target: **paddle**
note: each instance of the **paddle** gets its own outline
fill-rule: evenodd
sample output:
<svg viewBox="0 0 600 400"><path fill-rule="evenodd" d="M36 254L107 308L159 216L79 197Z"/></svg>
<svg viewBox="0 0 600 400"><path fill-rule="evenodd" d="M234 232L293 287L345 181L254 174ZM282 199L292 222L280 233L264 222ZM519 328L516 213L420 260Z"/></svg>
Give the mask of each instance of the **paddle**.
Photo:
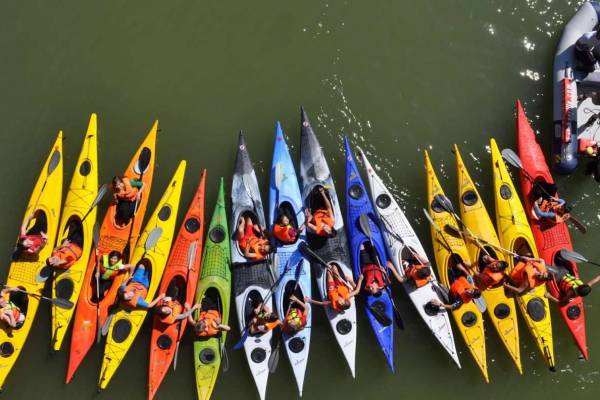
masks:
<svg viewBox="0 0 600 400"><path fill-rule="evenodd" d="M108 189L108 185L107 184L103 184L98 190L96 197L88 210L81 220L81 222L85 221L85 220L91 212L99 203L102 199L106 193Z"/></svg>
<svg viewBox="0 0 600 400"><path fill-rule="evenodd" d="M96 264L95 270L96 292L96 296L97 302L96 306L97 316L97 342L99 345L101 338L100 312L100 276L99 278L100 269L98 257L98 245L100 237L99 226L97 222L93 225L93 240L94 246L95 266Z"/></svg>
<svg viewBox="0 0 600 400"><path fill-rule="evenodd" d="M302 242L299 246L300 253L307 259L312 258L317 261L319 266L323 269L329 269L330 265L326 262L310 248L306 242ZM345 277L343 277L343 281L345 286L352 291L353 289L350 284L346 281Z"/></svg>
<svg viewBox="0 0 600 400"><path fill-rule="evenodd" d="M534 185L542 190L546 196L550 199L555 199L556 197L547 192L543 186L539 182L535 181L533 177L524 169L522 162L515 152L511 149L507 148L501 151L503 158L510 164L516 168L520 169L523 173L523 176ZM566 221L570 221L573 225L579 232L583 234L587 233L587 227L580 221L574 216L572 212L569 212L570 216Z"/></svg>
<svg viewBox="0 0 600 400"><path fill-rule="evenodd" d="M276 344L270 355L268 362L269 373L274 373L278 365L279 357L280 345L280 341L276 337ZM302 259L299 259L295 274L295 284L290 296L294 295L299 285L299 281L303 268L303 264ZM291 309L292 305L291 300L284 316L284 319ZM289 258L288 265L292 265L292 257ZM287 265L285 269L289 268Z"/></svg>
<svg viewBox="0 0 600 400"><path fill-rule="evenodd" d="M141 152L137 162L134 166L134 170L139 176L139 180L141 181L150 163L151 158L152 154L150 150L146 147L144 147ZM128 262L131 255L132 250L130 245L133 232L134 225L135 219L137 215L137 211L140 203L142 199L142 192L136 202L133 215L130 221L130 228L127 245L124 252L123 256ZM127 254L124 254L126 250Z"/></svg>
<svg viewBox="0 0 600 400"><path fill-rule="evenodd" d="M563 249L559 253L562 258L568 261L571 261L577 263L586 263L591 264L596 266L600 266L600 263L594 262L589 260L582 255L574 251L567 250Z"/></svg>
<svg viewBox="0 0 600 400"><path fill-rule="evenodd" d="M189 275L192 268L194 264L195 256L197 250L198 242L196 239L195 241L191 243L188 250L187 259L187 263L188 265L186 283L189 279ZM180 344L182 338L182 334L181 329L182 321L179 321L177 328L177 339L174 357L173 365L173 369L176 370L177 361L178 359L178 355Z"/></svg>
<svg viewBox="0 0 600 400"><path fill-rule="evenodd" d="M52 303L53 305L63 309L72 309L75 305L70 301L63 298L55 298L55 299L47 297L34 293L28 292L24 290L19 288L15 288L17 292L23 293L29 296L45 301ZM9 286L2 285L6 288Z"/></svg>
<svg viewBox="0 0 600 400"><path fill-rule="evenodd" d="M223 335L222 333L218 335L218 340L219 346L221 349L221 362L222 360L221 368L223 372L227 372L228 371L230 366L227 352L223 342ZM217 308L221 314L222 316L223 311L221 305L220 295L218 295L217 298Z"/></svg>
<svg viewBox="0 0 600 400"><path fill-rule="evenodd" d="M440 235L444 243L444 247L450 252L451 256L457 264L462 264L462 260L452 251L452 248L447 241L441 229L433 219L427 210L423 209L423 213L428 221ZM480 312L486 312L487 306L483 297L477 299L473 299L474 304L476 305ZM468 275L467 279L471 278L470 282L472 283L472 277Z"/></svg>
<svg viewBox="0 0 600 400"><path fill-rule="evenodd" d="M45 179L41 190L32 209L32 212L35 212L36 209L42 194L47 184L49 177L53 173L60 163L61 159L61 154L59 150L54 150L49 161L47 168L46 178Z"/></svg>
<svg viewBox="0 0 600 400"><path fill-rule="evenodd" d="M396 323L399 329L404 330L404 326L402 318L398 309L393 299L389 284L391 284L389 277L385 271L385 266L382 266L378 255L372 239L372 233L369 222L369 217L365 214L361 214L359 218L359 226L361 230L368 238L375 255L377 263L381 267L383 272L386 276L386 280L388 281L388 285L385 286L385 289L388 294L394 313ZM372 313L374 311L371 307Z"/></svg>
<svg viewBox="0 0 600 400"><path fill-rule="evenodd" d="M144 252L140 258L140 261L144 259L148 251L155 247L159 240L162 234L162 227L155 227L149 234L144 245ZM114 314L110 314L105 323L102 327L101 334L102 336L106 336L110 327Z"/></svg>
<svg viewBox="0 0 600 400"><path fill-rule="evenodd" d="M457 237L461 237L461 234L465 234L469 236L474 240L478 241L495 249L515 257L519 255L518 254L500 246L496 245L477 236L471 232L461 231L456 227L451 225L445 225L445 230L452 235Z"/></svg>

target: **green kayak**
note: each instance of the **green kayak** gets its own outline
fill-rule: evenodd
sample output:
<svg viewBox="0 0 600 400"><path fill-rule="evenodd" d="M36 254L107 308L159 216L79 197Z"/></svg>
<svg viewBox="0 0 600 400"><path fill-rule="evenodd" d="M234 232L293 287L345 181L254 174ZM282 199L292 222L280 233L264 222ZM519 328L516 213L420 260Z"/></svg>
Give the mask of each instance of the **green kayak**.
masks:
<svg viewBox="0 0 600 400"><path fill-rule="evenodd" d="M230 266L230 246L224 195L224 187L223 178L221 178L217 201L210 224L204 248L201 271L195 299L196 304L201 303L203 307L195 312L194 319L197 320L200 313L210 314L217 310L224 325L228 323L230 307L231 279ZM203 400L209 399L213 390L221 364L221 358L226 338L226 332L221 332L215 336L209 337L194 336L194 357L195 371L198 399Z"/></svg>

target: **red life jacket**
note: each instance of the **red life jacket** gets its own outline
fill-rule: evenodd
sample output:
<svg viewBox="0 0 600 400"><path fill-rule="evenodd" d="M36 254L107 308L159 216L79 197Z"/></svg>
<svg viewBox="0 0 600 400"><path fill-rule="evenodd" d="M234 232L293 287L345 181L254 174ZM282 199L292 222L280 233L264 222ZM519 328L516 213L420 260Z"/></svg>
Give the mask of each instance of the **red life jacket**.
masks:
<svg viewBox="0 0 600 400"><path fill-rule="evenodd" d="M385 283L383 274L380 267L374 264L368 264L364 266L363 265L362 270L364 277L365 283L364 281L365 286L375 283L381 288L385 287Z"/></svg>
<svg viewBox="0 0 600 400"><path fill-rule="evenodd" d="M27 247L22 247L24 252L28 254L36 254L43 248L47 241L40 235L23 235L20 237L22 241L27 240L33 243Z"/></svg>

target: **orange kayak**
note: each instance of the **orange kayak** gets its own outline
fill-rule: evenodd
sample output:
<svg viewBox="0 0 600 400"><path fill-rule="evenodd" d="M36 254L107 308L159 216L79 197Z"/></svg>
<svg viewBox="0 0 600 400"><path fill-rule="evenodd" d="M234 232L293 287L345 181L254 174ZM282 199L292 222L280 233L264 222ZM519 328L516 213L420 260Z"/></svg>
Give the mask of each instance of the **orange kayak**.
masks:
<svg viewBox="0 0 600 400"><path fill-rule="evenodd" d="M115 223L116 204L112 203L108 208L100 229L100 238L97 248L99 258L115 250L124 254L124 262L128 261L128 253L133 250L138 239L150 196L155 160L156 137L158 128L158 121L155 121L149 133L134 155L123 175L131 179L140 180L144 183L144 189L138 204L135 217L131 219L127 225L120 226ZM109 307L113 305L117 290L126 275L118 275L113 279L113 283L98 303L97 301L95 272L96 268L96 257L92 255L88 264L74 319L68 368L66 379L66 383L70 382L75 372L95 341L98 328L98 308L100 313L100 327L107 320Z"/></svg>
<svg viewBox="0 0 600 400"><path fill-rule="evenodd" d="M204 227L204 200L206 172L204 169L197 189L172 248L159 289L158 294L165 294L173 299L177 299L181 305L193 303L200 270L203 245ZM169 368L179 347L179 342L184 335L187 319L171 324L167 324L155 313L153 319L150 348L148 399L152 399L155 395Z"/></svg>

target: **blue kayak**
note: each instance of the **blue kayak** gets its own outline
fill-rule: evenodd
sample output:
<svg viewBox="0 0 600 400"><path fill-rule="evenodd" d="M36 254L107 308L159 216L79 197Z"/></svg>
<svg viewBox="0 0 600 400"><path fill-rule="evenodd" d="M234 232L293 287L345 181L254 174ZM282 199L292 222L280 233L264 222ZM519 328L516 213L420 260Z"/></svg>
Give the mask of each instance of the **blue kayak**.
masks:
<svg viewBox="0 0 600 400"><path fill-rule="evenodd" d="M283 214L287 216L292 226L295 230L304 224L304 214L302 208L302 199L299 184L291 157L279 122L277 122L269 192L269 226L271 233L278 218ZM278 314L282 320L290 307L290 296L293 294L303 302L305 296L311 297L311 286L310 263L303 258L298 248L300 243L306 239L305 232L301 232L296 241L290 244L282 243L275 239L276 252L273 264L274 275L280 280L275 292L275 301ZM306 304L307 310L307 323L305 328L294 334L282 333L285 347L297 384L299 392L301 397L309 351L311 324L311 309L310 304Z"/></svg>
<svg viewBox="0 0 600 400"><path fill-rule="evenodd" d="M373 263L379 261L387 272L387 260L384 242L373 207L358 169L347 137L344 137L344 141L346 156L346 219L355 280L357 280L362 271L361 258L361 246L365 247ZM393 331L393 322L394 318L391 300L387 291L383 290L377 295L368 294L364 288L361 292L366 298L367 316L388 363L390 370L394 372ZM360 229L359 221L361 214L366 214L369 219L369 224L372 234L372 248L370 239Z"/></svg>

